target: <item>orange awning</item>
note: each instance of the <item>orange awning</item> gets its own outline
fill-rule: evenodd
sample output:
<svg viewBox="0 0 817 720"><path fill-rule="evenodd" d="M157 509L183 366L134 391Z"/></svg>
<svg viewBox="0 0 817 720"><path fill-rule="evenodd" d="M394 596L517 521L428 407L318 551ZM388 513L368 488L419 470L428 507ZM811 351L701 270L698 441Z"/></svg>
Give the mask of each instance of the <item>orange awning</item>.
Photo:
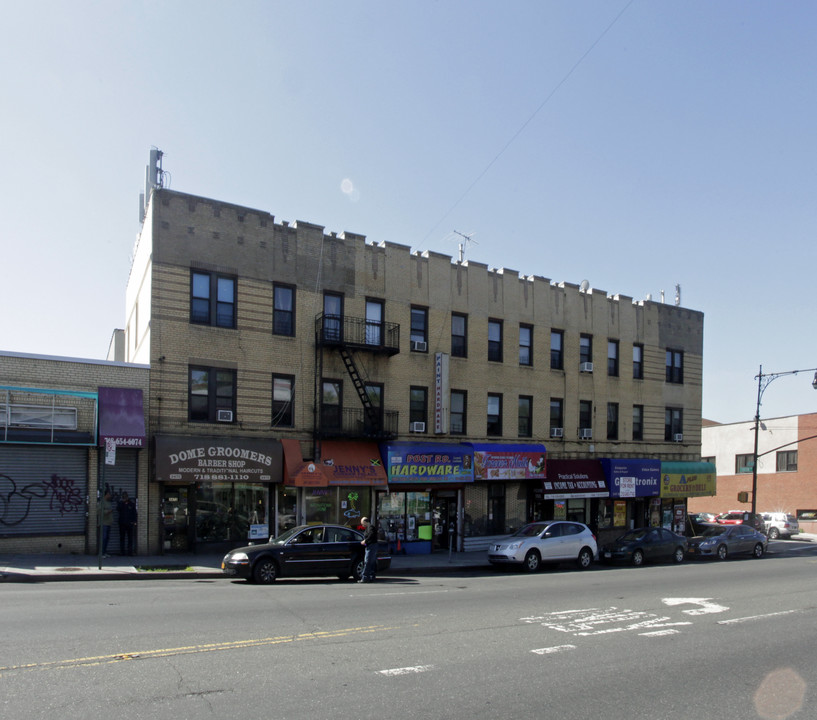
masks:
<svg viewBox="0 0 817 720"><path fill-rule="evenodd" d="M284 484L302 487L352 486L385 486L387 482L387 475L376 443L363 441L325 441L320 444L321 457L320 461L303 461L300 442L293 439L283 439L282 443L284 451L285 469Z"/></svg>

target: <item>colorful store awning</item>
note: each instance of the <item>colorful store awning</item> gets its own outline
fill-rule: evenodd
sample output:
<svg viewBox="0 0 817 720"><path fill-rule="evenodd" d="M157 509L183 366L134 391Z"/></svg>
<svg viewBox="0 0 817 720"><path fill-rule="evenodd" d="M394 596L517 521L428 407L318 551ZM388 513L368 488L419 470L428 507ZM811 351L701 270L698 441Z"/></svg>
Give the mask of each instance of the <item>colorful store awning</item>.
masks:
<svg viewBox="0 0 817 720"><path fill-rule="evenodd" d="M474 478L473 465L473 452L470 446L450 444L397 442L380 445L381 454L385 461L389 484L437 484L473 482Z"/></svg>
<svg viewBox="0 0 817 720"><path fill-rule="evenodd" d="M543 483L543 499L559 499L605 497L609 496L601 463L597 460L547 460L547 476Z"/></svg>
<svg viewBox="0 0 817 720"><path fill-rule="evenodd" d="M546 476L546 449L544 445L538 444L507 444L463 443L473 449L474 461L474 480L524 480L529 479L544 480Z"/></svg>
<svg viewBox="0 0 817 720"><path fill-rule="evenodd" d="M284 449L285 483L298 487L363 486L375 486L386 485L387 479L377 444L373 442L359 441L325 441L320 444L321 457L319 461L303 460L300 441L292 439L281 440Z"/></svg>
<svg viewBox="0 0 817 720"><path fill-rule="evenodd" d="M660 492L661 478L661 464L660 460L640 459L624 459L602 458L601 461L611 498L658 497Z"/></svg>
<svg viewBox="0 0 817 720"><path fill-rule="evenodd" d="M145 427L143 403L143 393L141 389L126 388L99 387L99 425L98 440L99 446L105 447L107 440L112 440L117 447L132 448L145 448Z"/></svg>
<svg viewBox="0 0 817 720"><path fill-rule="evenodd" d="M683 498L705 496L715 496L717 491L716 470L714 463L704 462L661 462L661 482L660 497L665 498Z"/></svg>

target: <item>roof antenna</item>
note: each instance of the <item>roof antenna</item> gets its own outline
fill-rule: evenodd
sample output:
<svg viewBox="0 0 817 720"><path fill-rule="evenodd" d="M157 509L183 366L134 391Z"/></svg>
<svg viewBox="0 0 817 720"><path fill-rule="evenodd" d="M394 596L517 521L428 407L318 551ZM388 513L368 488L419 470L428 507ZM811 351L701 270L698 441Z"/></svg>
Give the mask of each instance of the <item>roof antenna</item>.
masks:
<svg viewBox="0 0 817 720"><path fill-rule="evenodd" d="M458 243L459 254L459 261L461 264L464 260L465 245L470 242L470 243L479 244L473 239L474 231L469 234L462 233L456 230L453 230L454 233L464 239Z"/></svg>

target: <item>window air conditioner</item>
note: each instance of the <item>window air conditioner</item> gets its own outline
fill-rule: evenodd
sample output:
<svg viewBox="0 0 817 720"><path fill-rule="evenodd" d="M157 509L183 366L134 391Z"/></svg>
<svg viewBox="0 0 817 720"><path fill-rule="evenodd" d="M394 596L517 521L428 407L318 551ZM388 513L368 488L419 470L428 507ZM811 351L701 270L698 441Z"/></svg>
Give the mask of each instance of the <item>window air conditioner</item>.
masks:
<svg viewBox="0 0 817 720"><path fill-rule="evenodd" d="M412 351L423 352L427 352L427 342L423 341L410 341L410 348Z"/></svg>
<svg viewBox="0 0 817 720"><path fill-rule="evenodd" d="M233 412L230 410L217 410L217 422L233 422Z"/></svg>
<svg viewBox="0 0 817 720"><path fill-rule="evenodd" d="M674 441L677 442L683 442L683 434L679 433L675 434L674 435Z"/></svg>
<svg viewBox="0 0 817 720"><path fill-rule="evenodd" d="M550 430L550 438L563 438L563 428L559 427L552 427Z"/></svg>
<svg viewBox="0 0 817 720"><path fill-rule="evenodd" d="M410 425L410 431L418 433L424 433L426 428L426 422L411 422Z"/></svg>
<svg viewBox="0 0 817 720"><path fill-rule="evenodd" d="M581 428L579 431L579 439L592 439L592 428Z"/></svg>
<svg viewBox="0 0 817 720"><path fill-rule="evenodd" d="M584 362L580 364L580 372L585 373L593 373L593 362Z"/></svg>

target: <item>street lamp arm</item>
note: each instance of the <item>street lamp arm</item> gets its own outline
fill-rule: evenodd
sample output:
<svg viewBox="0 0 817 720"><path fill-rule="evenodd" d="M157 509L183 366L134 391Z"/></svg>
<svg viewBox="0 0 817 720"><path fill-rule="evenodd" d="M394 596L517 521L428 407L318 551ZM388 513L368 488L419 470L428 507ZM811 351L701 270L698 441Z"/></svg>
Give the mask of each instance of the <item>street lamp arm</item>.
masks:
<svg viewBox="0 0 817 720"><path fill-rule="evenodd" d="M758 454L758 458L766 455L786 447L797 444L804 441L813 439L817 438L817 435L812 435L792 441Z"/></svg>

